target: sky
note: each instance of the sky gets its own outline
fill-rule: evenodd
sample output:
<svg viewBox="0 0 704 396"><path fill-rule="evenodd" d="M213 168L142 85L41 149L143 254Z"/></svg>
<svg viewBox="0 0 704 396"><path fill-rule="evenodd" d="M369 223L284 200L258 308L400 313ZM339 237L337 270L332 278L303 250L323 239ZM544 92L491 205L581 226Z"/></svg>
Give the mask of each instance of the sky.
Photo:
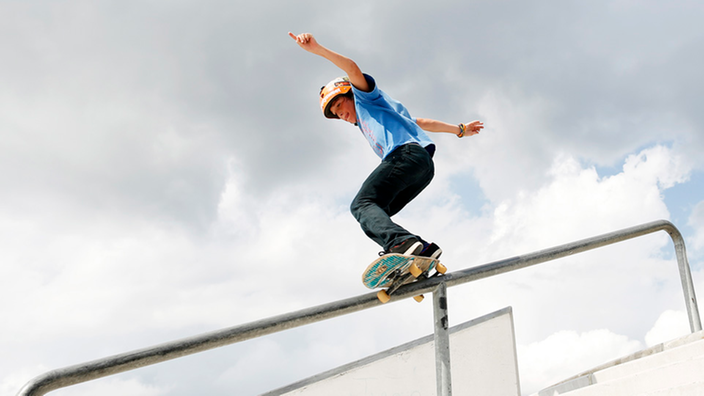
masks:
<svg viewBox="0 0 704 396"><path fill-rule="evenodd" d="M437 146L435 181L394 219L411 231L439 244L450 272L661 219L672 221L684 234L697 293L704 294L704 79L703 4L696 1L451 1L213 1L30 1L0 0L0 307L0 396L15 395L28 380L46 371L366 293L359 276L380 249L365 236L349 212L350 200L379 161L355 126L323 118L317 100L319 87L343 73L324 59L301 50L286 33L312 32L320 43L355 60L390 95L403 103L414 116L455 123L482 120L486 127L478 136L431 135ZM690 332L671 240L663 232L448 290L451 326L512 305L522 391L526 395L594 366ZM58 395L255 395L432 333L432 304L409 300L53 392Z"/></svg>

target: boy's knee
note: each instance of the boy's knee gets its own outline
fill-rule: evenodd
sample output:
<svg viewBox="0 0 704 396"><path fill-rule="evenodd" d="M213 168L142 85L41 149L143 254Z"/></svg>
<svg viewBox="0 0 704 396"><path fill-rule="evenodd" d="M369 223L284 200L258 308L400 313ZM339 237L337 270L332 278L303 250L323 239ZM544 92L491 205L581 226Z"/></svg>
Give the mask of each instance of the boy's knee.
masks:
<svg viewBox="0 0 704 396"><path fill-rule="evenodd" d="M356 197L350 205L350 211L353 216L357 219L359 219L361 214L364 210L366 208L374 203L369 200L363 199Z"/></svg>
<svg viewBox="0 0 704 396"><path fill-rule="evenodd" d="M356 197L351 203L349 209L352 215L353 215L356 219L357 215L361 209L361 205L362 206L360 202Z"/></svg>

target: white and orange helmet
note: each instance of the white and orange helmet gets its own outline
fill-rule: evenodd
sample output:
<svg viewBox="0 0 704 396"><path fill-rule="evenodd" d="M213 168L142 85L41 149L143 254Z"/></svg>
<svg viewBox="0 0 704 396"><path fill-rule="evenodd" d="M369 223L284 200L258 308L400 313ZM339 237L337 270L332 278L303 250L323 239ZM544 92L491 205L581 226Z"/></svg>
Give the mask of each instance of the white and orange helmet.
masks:
<svg viewBox="0 0 704 396"><path fill-rule="evenodd" d="M320 90L320 105L324 115L327 118L335 119L339 118L330 111L330 107L333 101L337 96L351 94L352 86L350 80L346 75L342 77L339 77L331 81Z"/></svg>

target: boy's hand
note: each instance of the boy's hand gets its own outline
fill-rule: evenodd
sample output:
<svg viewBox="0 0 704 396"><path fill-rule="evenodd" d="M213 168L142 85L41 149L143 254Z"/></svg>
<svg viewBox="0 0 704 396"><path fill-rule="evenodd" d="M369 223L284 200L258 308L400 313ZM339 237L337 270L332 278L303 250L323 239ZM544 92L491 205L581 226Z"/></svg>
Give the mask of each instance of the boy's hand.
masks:
<svg viewBox="0 0 704 396"><path fill-rule="evenodd" d="M466 136L470 136L478 134L484 127L484 124L480 121L474 121L466 124L462 124L464 125L465 132L461 135Z"/></svg>
<svg viewBox="0 0 704 396"><path fill-rule="evenodd" d="M288 32L289 36L296 41L296 42L300 47L309 52L316 54L319 52L320 46L315 39L312 34L308 33L298 34L300 35L295 35L291 32Z"/></svg>
<svg viewBox="0 0 704 396"><path fill-rule="evenodd" d="M312 34L306 33L295 35L289 31L289 36L302 48L307 51L320 56L326 59L344 71L349 78L352 85L358 89L366 92L370 92L372 88L367 81L361 70L355 62L349 58L332 51L317 43Z"/></svg>

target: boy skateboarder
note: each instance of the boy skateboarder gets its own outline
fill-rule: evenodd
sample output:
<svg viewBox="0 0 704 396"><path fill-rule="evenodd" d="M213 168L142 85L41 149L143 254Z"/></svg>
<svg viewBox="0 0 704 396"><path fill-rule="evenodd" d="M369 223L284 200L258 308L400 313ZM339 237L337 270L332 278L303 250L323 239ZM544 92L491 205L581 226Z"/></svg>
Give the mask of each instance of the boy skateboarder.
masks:
<svg viewBox="0 0 704 396"><path fill-rule="evenodd" d="M302 49L327 59L347 74L333 80L321 88L319 100L324 116L331 119L341 119L359 127L374 151L382 160L381 164L374 170L362 185L350 208L365 234L384 249L380 254L397 253L438 258L443 251L434 243L429 243L392 221L391 217L396 214L420 193L431 181L434 175L433 157L436 146L424 131L452 133L460 137L478 134L484 126L480 121L456 125L425 118L412 118L406 108L377 87L376 81L369 74L364 74L354 61L319 44L311 33L295 35L289 31L289 35Z"/></svg>

